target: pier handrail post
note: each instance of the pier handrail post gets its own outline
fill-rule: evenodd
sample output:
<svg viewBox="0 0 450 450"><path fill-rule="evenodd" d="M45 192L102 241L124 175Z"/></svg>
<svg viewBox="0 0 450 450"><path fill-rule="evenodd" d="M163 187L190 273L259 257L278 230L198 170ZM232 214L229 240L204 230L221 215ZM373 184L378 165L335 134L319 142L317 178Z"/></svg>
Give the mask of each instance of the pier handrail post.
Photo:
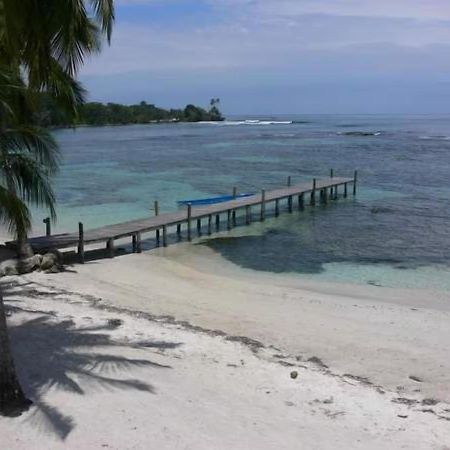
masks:
<svg viewBox="0 0 450 450"><path fill-rule="evenodd" d="M79 232L78 251L78 258L80 263L84 265L85 260L84 255L84 228L83 223L79 222Z"/></svg>
<svg viewBox="0 0 450 450"><path fill-rule="evenodd" d="M237 187L235 186L234 185L233 190L232 194L234 200L235 199L237 198Z"/></svg>
<svg viewBox="0 0 450 450"><path fill-rule="evenodd" d="M155 216L158 216L159 214L159 204L158 200L155 200L154 203L154 210ZM158 245L160 241L160 231L158 228L156 231L156 241Z"/></svg>
<svg viewBox="0 0 450 450"><path fill-rule="evenodd" d="M192 207L191 203L188 203L187 208L187 235L188 241L191 241L192 237L191 236L191 223L192 211Z"/></svg>
<svg viewBox="0 0 450 450"><path fill-rule="evenodd" d="M353 188L353 195L356 195L356 191L357 179L357 170L354 171Z"/></svg>
<svg viewBox="0 0 450 450"><path fill-rule="evenodd" d="M315 205L315 200L316 182L316 178L313 178L313 183L311 192L310 205L313 206Z"/></svg>
<svg viewBox="0 0 450 450"><path fill-rule="evenodd" d="M262 189L261 192L261 206L260 217L260 221L264 221L265 219L265 189Z"/></svg>
<svg viewBox="0 0 450 450"><path fill-rule="evenodd" d="M291 176L288 176L287 179L287 186L290 187L291 187Z"/></svg>
<svg viewBox="0 0 450 450"><path fill-rule="evenodd" d="M50 217L48 217L43 220L43 224L44 222L46 226L46 236L51 236L51 221Z"/></svg>
<svg viewBox="0 0 450 450"><path fill-rule="evenodd" d="M332 167L330 170L330 178L333 178L334 176L334 170Z"/></svg>

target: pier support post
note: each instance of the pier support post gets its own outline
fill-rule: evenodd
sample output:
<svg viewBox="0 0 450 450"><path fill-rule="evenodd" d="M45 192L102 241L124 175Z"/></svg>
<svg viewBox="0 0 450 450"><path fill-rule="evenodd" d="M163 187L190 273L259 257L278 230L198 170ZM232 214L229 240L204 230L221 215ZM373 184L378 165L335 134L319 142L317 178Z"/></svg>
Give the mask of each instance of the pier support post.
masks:
<svg viewBox="0 0 450 450"><path fill-rule="evenodd" d="M232 226L235 227L236 225L236 210L233 209L232 212ZM233 199L236 199L237 197L237 188L235 185L233 188L233 194L232 192Z"/></svg>
<svg viewBox="0 0 450 450"><path fill-rule="evenodd" d="M251 207L252 206L248 205L246 207L246 225L249 225L251 222Z"/></svg>
<svg viewBox="0 0 450 450"><path fill-rule="evenodd" d="M262 189L261 194L261 205L260 216L260 220L261 222L265 220L265 191L266 190Z"/></svg>
<svg viewBox="0 0 450 450"><path fill-rule="evenodd" d="M353 195L356 195L356 191L357 179L357 170L354 171L353 189Z"/></svg>
<svg viewBox="0 0 450 450"><path fill-rule="evenodd" d="M137 248L136 241L137 243L136 238L136 234L133 234L132 237L132 252L135 253L136 253L136 246Z"/></svg>
<svg viewBox="0 0 450 450"><path fill-rule="evenodd" d="M191 203L188 203L187 208L187 235L188 241L190 241L192 240L191 231L191 221L192 211L192 207Z"/></svg>
<svg viewBox="0 0 450 450"><path fill-rule="evenodd" d="M347 187L347 183L344 183L344 198L346 198L348 194L347 192L348 188Z"/></svg>
<svg viewBox="0 0 450 450"><path fill-rule="evenodd" d="M208 228L207 232L209 236L210 235L212 234L212 215L210 215L212 214L208 215Z"/></svg>
<svg viewBox="0 0 450 450"><path fill-rule="evenodd" d="M293 209L293 198L294 197L290 196L288 198L288 209L289 213L292 213Z"/></svg>
<svg viewBox="0 0 450 450"><path fill-rule="evenodd" d="M335 185L334 192L334 200L337 200L338 198L338 185Z"/></svg>
<svg viewBox="0 0 450 450"><path fill-rule="evenodd" d="M163 247L167 247L167 226L165 225L163 225Z"/></svg>
<svg viewBox="0 0 450 450"><path fill-rule="evenodd" d="M231 214L231 210L227 210L227 229L230 230L231 230L232 226Z"/></svg>
<svg viewBox="0 0 450 450"><path fill-rule="evenodd" d="M279 215L279 199L277 199L279 198L275 199L275 216L278 217Z"/></svg>
<svg viewBox="0 0 450 450"><path fill-rule="evenodd" d="M107 251L109 257L112 258L114 257L114 240L113 238L109 238L107 241L106 247Z"/></svg>
<svg viewBox="0 0 450 450"><path fill-rule="evenodd" d="M84 249L84 228L83 223L79 222L79 233L78 252L78 258L80 263L84 265L85 260Z"/></svg>
<svg viewBox="0 0 450 450"><path fill-rule="evenodd" d="M316 186L316 178L314 178L313 181L312 192L311 190L310 205L313 206L314 206L316 202L315 200Z"/></svg>
<svg viewBox="0 0 450 450"><path fill-rule="evenodd" d="M179 224L181 223L177 224L177 229L176 234L177 232L178 239L181 239L181 224Z"/></svg>
<svg viewBox="0 0 450 450"><path fill-rule="evenodd" d="M142 252L141 241L141 232L137 232L136 235L136 251L137 253L141 253Z"/></svg>
<svg viewBox="0 0 450 450"><path fill-rule="evenodd" d="M220 214L216 214L215 223L216 227L216 231L219 231L220 229Z"/></svg>
<svg viewBox="0 0 450 450"><path fill-rule="evenodd" d="M201 218L197 219L197 233L200 237L201 233L201 219L199 219Z"/></svg>
<svg viewBox="0 0 450 450"><path fill-rule="evenodd" d="M49 217L48 217L43 220L43 223L45 223L46 229L46 236L51 236L51 221Z"/></svg>
<svg viewBox="0 0 450 450"><path fill-rule="evenodd" d="M301 211L305 210L304 209L304 195L302 192L298 197L298 209Z"/></svg>
<svg viewBox="0 0 450 450"><path fill-rule="evenodd" d="M156 199L154 202L154 212L155 216L158 216L159 214L159 203ZM156 231L156 242L158 246L160 242L160 231L158 228Z"/></svg>

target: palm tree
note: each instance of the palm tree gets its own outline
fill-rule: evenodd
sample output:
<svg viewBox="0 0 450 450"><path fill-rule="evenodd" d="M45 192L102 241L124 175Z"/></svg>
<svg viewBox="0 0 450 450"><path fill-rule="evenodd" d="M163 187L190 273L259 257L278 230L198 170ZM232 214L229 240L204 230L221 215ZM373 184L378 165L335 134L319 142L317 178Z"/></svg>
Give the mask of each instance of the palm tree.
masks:
<svg viewBox="0 0 450 450"><path fill-rule="evenodd" d="M27 203L39 207L47 207L50 211L52 218L56 217L54 206L55 198L51 184L51 179L55 174L58 168L59 156L57 145L49 132L33 124L33 109L28 96L29 92L18 72L0 66L0 220L7 224L10 232L16 236L19 242L24 242L27 232L31 226L31 216Z"/></svg>
<svg viewBox="0 0 450 450"><path fill-rule="evenodd" d="M84 102L84 90L74 78L86 55L99 51L102 37L110 41L114 15L113 0L0 0L0 220L4 222L20 241L24 241L31 226L31 216L27 204L49 208L51 216L55 217L54 204L55 200L50 181L58 168L58 153L56 144L50 134L36 125L35 119L40 97L44 91L66 113L72 118L76 118L78 107ZM9 345L3 299L0 292L0 414L19 413L27 408L30 403L26 398L18 382Z"/></svg>

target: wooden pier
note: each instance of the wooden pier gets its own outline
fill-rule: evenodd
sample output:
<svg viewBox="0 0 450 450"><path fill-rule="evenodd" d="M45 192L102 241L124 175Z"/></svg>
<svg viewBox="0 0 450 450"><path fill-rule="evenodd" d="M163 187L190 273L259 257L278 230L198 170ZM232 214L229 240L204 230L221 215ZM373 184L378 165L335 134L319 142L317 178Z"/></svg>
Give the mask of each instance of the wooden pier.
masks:
<svg viewBox="0 0 450 450"><path fill-rule="evenodd" d="M202 219L207 219L207 235L212 234L214 221L214 230L219 231L220 227L221 215L226 213L226 225L228 230L236 226L236 212L245 211L245 224L250 224L253 218L252 208L257 208L257 217L259 221L264 221L268 204L273 204L275 209L275 216L280 215L280 201L286 201L288 211L293 212L295 197L298 210L303 210L306 205L314 206L317 200L324 203L338 198L339 187L342 187L342 196L347 197L349 184L352 188L352 194L356 195L357 171L352 178L335 177L332 170L329 177L324 179L313 179L312 182L292 185L292 180L289 176L285 187L268 191L263 190L255 195L233 199L225 202L195 207L189 204L186 209L165 213L159 213L159 205L155 201L155 216L88 230L84 230L83 224L79 223L78 233L51 234L50 220L45 219L46 235L32 238L28 240L35 252L42 253L52 249L62 249L76 247L78 252L79 262L83 263L85 259L85 246L91 244L106 243L106 248L110 257L115 255L114 241L131 236L133 251L140 253L143 233L156 232L156 237L158 244L162 236L162 245L167 246L168 228L176 226L176 233L181 239L182 225L186 227L187 240L192 240L192 225L196 222L197 231L200 235L202 227ZM16 242L7 242L8 246L15 246ZM233 189L234 196L238 190Z"/></svg>

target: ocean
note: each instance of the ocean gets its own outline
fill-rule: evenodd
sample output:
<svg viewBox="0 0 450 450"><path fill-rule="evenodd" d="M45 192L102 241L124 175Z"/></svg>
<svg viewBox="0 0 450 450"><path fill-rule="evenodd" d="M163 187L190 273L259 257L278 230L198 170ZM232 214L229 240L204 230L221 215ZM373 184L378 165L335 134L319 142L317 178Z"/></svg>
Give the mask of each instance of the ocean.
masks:
<svg viewBox="0 0 450 450"><path fill-rule="evenodd" d="M63 164L55 186L58 200L58 230L75 231L79 220L88 228L153 215L153 200L159 200L161 212L176 209L178 200L232 193L233 186L246 193L283 186L290 174L293 183L328 176L332 167L337 176L350 176L358 169L359 182L357 195L289 214L220 234L199 245L208 245L235 264L254 270L293 274L311 279L382 286L450 290L450 116L424 115L303 115L291 116L234 118L222 123L160 124L96 127L56 130L54 134L61 147ZM39 211L34 231L39 233L44 214ZM149 240L145 246L150 249L155 243Z"/></svg>

